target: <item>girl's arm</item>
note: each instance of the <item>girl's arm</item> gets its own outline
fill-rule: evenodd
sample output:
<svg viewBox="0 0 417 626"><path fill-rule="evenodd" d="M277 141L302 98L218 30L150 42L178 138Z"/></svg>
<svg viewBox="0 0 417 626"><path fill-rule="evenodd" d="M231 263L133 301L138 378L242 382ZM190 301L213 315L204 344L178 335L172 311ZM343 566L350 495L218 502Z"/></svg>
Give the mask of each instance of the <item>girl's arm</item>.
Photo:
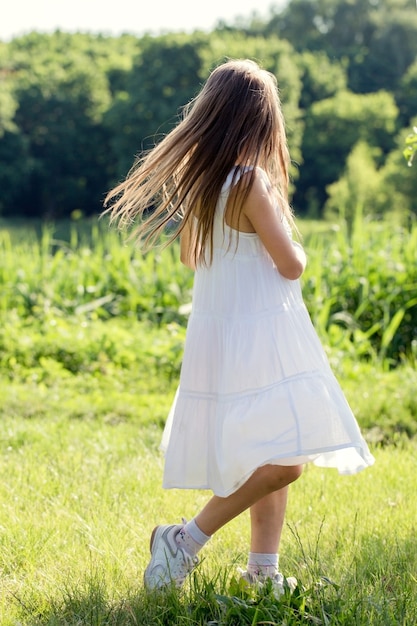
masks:
<svg viewBox="0 0 417 626"><path fill-rule="evenodd" d="M184 226L180 234L180 259L183 264L193 270L195 270L196 244L196 230L194 226L194 218L191 216L187 221Z"/></svg>
<svg viewBox="0 0 417 626"><path fill-rule="evenodd" d="M288 235L282 222L277 214L274 201L265 181L261 176L256 176L252 187L243 207L243 212L249 220L274 262L281 275L290 280L298 279L302 274L306 265L306 256L304 250L300 244L291 240Z"/></svg>

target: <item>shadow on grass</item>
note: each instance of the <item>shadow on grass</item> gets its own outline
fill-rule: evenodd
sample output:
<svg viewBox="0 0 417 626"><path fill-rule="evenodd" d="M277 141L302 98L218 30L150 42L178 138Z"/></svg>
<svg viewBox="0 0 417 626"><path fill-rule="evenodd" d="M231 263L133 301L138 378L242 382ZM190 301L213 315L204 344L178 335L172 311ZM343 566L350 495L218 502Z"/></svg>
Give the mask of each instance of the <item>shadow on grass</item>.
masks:
<svg viewBox="0 0 417 626"><path fill-rule="evenodd" d="M287 588L282 596L276 596L271 585L267 584L261 589L255 590L242 581L228 576L227 572L220 572L211 580L200 570L191 576L189 581L182 590L171 588L161 592L146 592L143 588L132 590L122 599L112 598L108 588L97 576L74 588L63 590L61 597L39 602L39 598L14 599L20 606L21 618L20 624L26 626L173 626L241 626L261 624L295 626L299 624L328 624L328 616L323 613L323 598L326 592L335 592L323 584L307 591L299 585L292 594Z"/></svg>
<svg viewBox="0 0 417 626"><path fill-rule="evenodd" d="M363 539L352 563L352 569L338 585L324 577L317 577L319 567L307 575L313 583L306 585L301 582L292 594L288 588L282 596L274 596L274 589L268 583L261 589L254 589L224 569L218 568L216 576L209 577L202 566L193 572L183 589L170 588L162 592L147 592L141 587L129 589L126 593L112 591L98 572L75 585L74 581L51 599L40 598L37 591L27 592L25 598L13 598L19 606L20 620L13 623L22 626L256 626L297 626L301 625L348 626L413 626L417 623L417 581L413 572L417 563L417 547L414 536L388 547L383 537L371 535Z"/></svg>

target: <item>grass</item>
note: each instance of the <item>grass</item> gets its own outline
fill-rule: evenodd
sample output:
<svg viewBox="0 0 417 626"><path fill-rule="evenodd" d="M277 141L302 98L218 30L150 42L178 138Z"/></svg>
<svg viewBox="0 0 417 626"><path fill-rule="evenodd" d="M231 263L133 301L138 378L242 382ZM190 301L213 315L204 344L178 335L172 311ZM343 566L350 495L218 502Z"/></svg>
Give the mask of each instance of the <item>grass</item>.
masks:
<svg viewBox="0 0 417 626"><path fill-rule="evenodd" d="M218 533L205 550L201 571L181 595L171 599L147 597L142 588L142 575L148 559L148 537L154 524L176 522L183 516L191 517L207 498L206 492L161 490L162 460L158 450L161 429L150 424L142 427L140 420L64 419L50 414L35 418L3 418L0 467L3 479L0 485L1 569L0 623L5 626L16 624L202 624L211 621L224 624L253 623L232 621L232 613L240 614L233 578L237 564L244 567L249 535L248 516L244 514ZM416 527L417 445L409 443L387 448L375 447L376 465L355 477L340 477L334 472L308 466L302 478L292 486L281 553L281 566L285 573L298 576L309 623L342 624L413 624L417 618L417 606L415 602L417 563ZM270 597L263 599L263 612L287 611L294 623L304 623L293 604L283 607ZM240 593L240 600L252 609L260 599ZM230 599L219 609L220 595Z"/></svg>
<svg viewBox="0 0 417 626"><path fill-rule="evenodd" d="M182 593L159 597L145 594L141 579L147 562L149 534L155 524L177 522L183 516L190 519L209 497L204 491L164 491L161 487L163 460L158 449L163 426L175 389L179 364L174 361L184 336L182 327L150 327L148 323L116 320L90 321L80 328L79 321L68 319L53 325L50 338L47 327L26 329L26 337L9 332L9 355L21 350L14 369L2 366L0 378L0 405L2 428L0 435L0 572L0 624L7 626L81 625L85 624L145 626L215 624L370 624L375 625L414 624L417 618L416 594L417 546L414 541L416 520L416 440L408 438L405 426L416 423L410 412L415 395L416 372L410 365L391 371L341 357L338 351L328 353L350 401L365 429L376 457L375 466L354 477L340 477L334 471L307 467L302 478L292 486L281 553L282 571L300 579L298 596L278 602L270 595L254 596L239 588L234 580L237 565L245 565L249 531L248 516L243 515L217 534L206 549L200 570ZM75 355L82 350L81 362L69 357L68 337ZM172 353L172 362L162 357Z"/></svg>
<svg viewBox="0 0 417 626"><path fill-rule="evenodd" d="M207 499L208 493L196 491L164 491L161 487L163 460L158 449L163 426L178 381L186 319L182 306L190 301L191 275L180 268L173 251L142 257L123 245L119 237L93 226L85 231L71 230L70 236L51 227L22 236L22 227L0 229L2 264L0 271L0 475L0 626L213 626L318 624L340 626L414 626L417 622L417 497L417 416L415 350L415 224L406 232L363 224L348 234L323 224L302 224L310 259L305 279L306 298L333 367L376 457L376 464L357 476L341 477L333 471L308 466L301 479L292 486L281 552L281 569L300 580L296 594L277 600L268 588L259 594L241 587L236 579L236 567L245 565L249 536L249 519L246 513L221 530L204 550L202 563L182 591L157 595L144 593L142 577L148 558L148 538L154 525L192 517Z"/></svg>

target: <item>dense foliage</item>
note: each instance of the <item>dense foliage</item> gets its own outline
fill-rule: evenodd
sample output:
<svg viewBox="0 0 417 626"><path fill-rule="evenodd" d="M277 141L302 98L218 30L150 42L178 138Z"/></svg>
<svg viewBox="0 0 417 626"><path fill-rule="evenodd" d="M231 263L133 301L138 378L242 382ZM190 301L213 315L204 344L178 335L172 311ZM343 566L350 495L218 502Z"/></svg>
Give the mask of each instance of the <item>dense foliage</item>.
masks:
<svg viewBox="0 0 417 626"><path fill-rule="evenodd" d="M293 203L298 213L318 216L336 211L348 215L350 205L362 204L366 213L377 215L395 209L417 213L417 180L415 169L404 166L403 146L417 118L417 13L408 0L292 0L282 9L272 8L268 18L251 17L231 25L221 24L210 33L175 34L113 37L59 32L52 34L31 33L0 45L0 216L40 216L57 218L99 212L105 192L128 171L139 151L150 146L175 123L181 107L195 95L210 70L227 57L252 57L278 76L288 127L289 139L293 160ZM358 184L352 186L352 154L357 171L365 173Z"/></svg>
<svg viewBox="0 0 417 626"><path fill-rule="evenodd" d="M0 228L0 252L2 260L0 275L0 362L15 350L8 350L6 343L14 334L11 329L16 325L30 326L35 320L45 326L42 336L51 335L48 349L63 355L62 364L70 371L75 371L83 360L82 335L79 344L59 334L60 320L75 318L79 320L142 320L156 326L174 324L185 327L191 301L193 274L181 265L176 243L167 248L161 248L144 255L131 244L123 245L123 235L108 229L106 221L94 221L72 226L69 233L61 223L62 232L52 227L43 227L40 233L17 227L16 231ZM356 210L351 231L346 226L346 222L338 226L323 223L321 229L301 223L301 228L307 229L305 244L309 261L302 279L305 300L316 327L325 342L356 360L379 361L387 366L398 365L402 360L417 357L417 266L415 262L415 252L417 245L417 225L413 222L407 227L390 222L371 223ZM37 347L31 344L25 353L24 344L20 342L20 353L17 364L36 361ZM45 344L41 342L38 349L44 350ZM53 331L46 332L52 322ZM9 363L12 372L15 365Z"/></svg>

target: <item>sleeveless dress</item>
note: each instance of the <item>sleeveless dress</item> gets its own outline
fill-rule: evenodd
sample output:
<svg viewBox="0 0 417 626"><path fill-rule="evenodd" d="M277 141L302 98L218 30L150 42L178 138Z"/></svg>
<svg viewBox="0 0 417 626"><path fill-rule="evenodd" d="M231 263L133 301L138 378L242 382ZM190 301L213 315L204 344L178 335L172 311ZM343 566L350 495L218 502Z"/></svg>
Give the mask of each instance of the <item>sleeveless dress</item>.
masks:
<svg viewBox="0 0 417 626"><path fill-rule="evenodd" d="M211 489L215 495L226 497L239 488L257 468L265 464L296 465L312 461L316 466L336 468L341 474L353 474L373 464L374 460L361 434L356 420L333 373L304 303L299 280L288 280L280 274L257 234L238 232L224 224L224 213L233 177L231 171L222 189L215 212L213 259L210 266L199 265L195 271L192 307L187 329L179 386L163 434L161 448L165 454L163 486L167 488ZM287 224L288 235L291 239L291 230Z"/></svg>

